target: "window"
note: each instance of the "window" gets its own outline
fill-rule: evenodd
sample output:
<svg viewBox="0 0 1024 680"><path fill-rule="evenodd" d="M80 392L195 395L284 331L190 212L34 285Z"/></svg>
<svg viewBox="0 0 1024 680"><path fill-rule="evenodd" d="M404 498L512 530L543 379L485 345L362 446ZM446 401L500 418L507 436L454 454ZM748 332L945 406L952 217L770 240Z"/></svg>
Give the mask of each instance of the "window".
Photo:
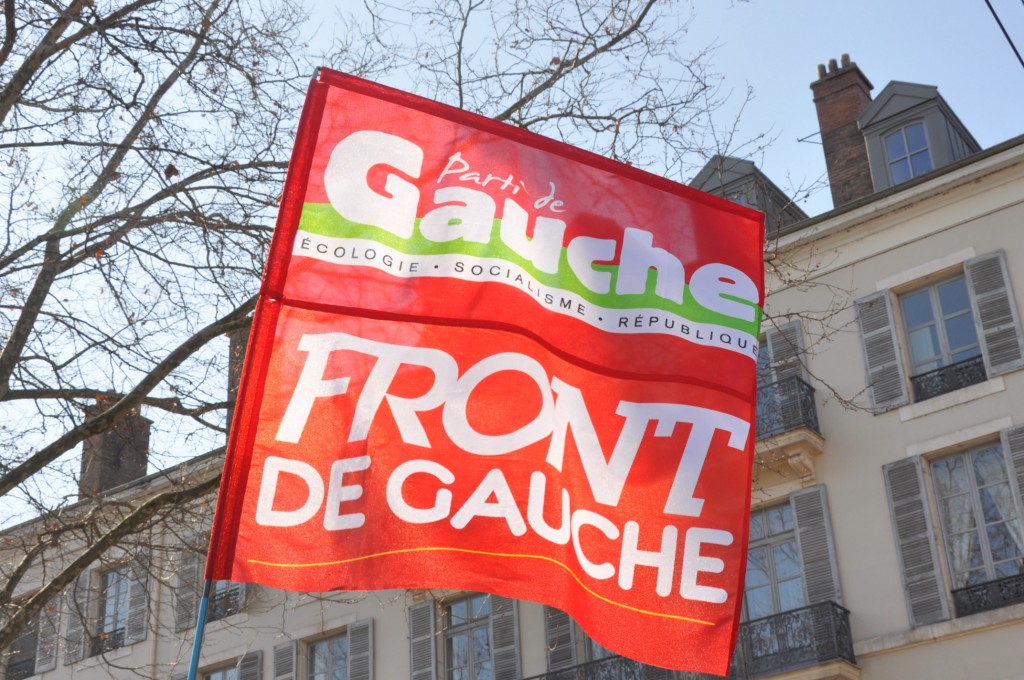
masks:
<svg viewBox="0 0 1024 680"><path fill-rule="evenodd" d="M796 539L792 507L788 503L751 513L748 557L744 597L745 618L749 620L756 619L798 608L807 604L801 562Z"/></svg>
<svg viewBox="0 0 1024 680"><path fill-rule="evenodd" d="M147 637L149 626L148 575L148 557L143 553L133 561L97 572L89 570L81 574L72 589L72 596L68 599L69 615L66 636L65 664L71 664L83 658L103 654L135 643Z"/></svg>
<svg viewBox="0 0 1024 680"><path fill-rule="evenodd" d="M436 663L443 668L443 674L439 676L445 680L516 680L520 675L518 622L516 602L512 599L486 594L470 594L436 603L432 601L412 606L409 611L411 680L432 679ZM438 624L443 634L435 636Z"/></svg>
<svg viewBox="0 0 1024 680"><path fill-rule="evenodd" d="M490 637L491 596L484 594L478 594L447 604L444 608L445 654L445 675L448 680L493 680L494 676Z"/></svg>
<svg viewBox="0 0 1024 680"><path fill-rule="evenodd" d="M196 626L199 604L203 586L202 568L204 563L208 537L197 535L190 535L185 541L175 565L176 569L174 590L175 608L175 630L180 632ZM217 621L240 613L244 610L250 592L245 584L228 581L215 581L212 585L207 610L207 622Z"/></svg>
<svg viewBox="0 0 1024 680"><path fill-rule="evenodd" d="M7 680L20 680L55 668L57 655L59 614L58 598L47 603L42 610L32 618L2 655L3 667L0 671L0 676Z"/></svg>
<svg viewBox="0 0 1024 680"><path fill-rule="evenodd" d="M1024 426L1001 431L999 441L926 461L918 456L886 465L883 470L900 561L909 616L914 626L999 608L1024 601L1024 511L1021 504L1021 482L1024 478Z"/></svg>
<svg viewBox="0 0 1024 680"><path fill-rule="evenodd" d="M928 145L923 122L916 122L889 134L884 137L884 145L888 164L891 183L895 185L927 172L934 167Z"/></svg>
<svg viewBox="0 0 1024 680"><path fill-rule="evenodd" d="M232 666L230 667L221 669L207 673L203 675L204 680L239 680L238 666Z"/></svg>
<svg viewBox="0 0 1024 680"><path fill-rule="evenodd" d="M348 668L349 662L349 642L347 634L340 634L327 639L312 643L307 647L307 680L349 680Z"/></svg>
<svg viewBox="0 0 1024 680"><path fill-rule="evenodd" d="M1024 574L1024 525L1016 504L1001 446L997 443L968 452L945 457L931 464L932 477L951 577L955 589Z"/></svg>
<svg viewBox="0 0 1024 680"><path fill-rule="evenodd" d="M961 270L948 273L946 279L911 290L897 297L889 290L881 290L860 299L855 303L871 404L877 414L909 403L911 399L922 401L1014 371L1024 367L1024 340L1003 251L999 250L963 261Z"/></svg>
<svg viewBox="0 0 1024 680"><path fill-rule="evenodd" d="M129 587L130 575L128 566L123 566L102 573L99 596L99 616L100 620L97 633L92 637L89 657L122 647L125 643L125 634L129 612Z"/></svg>
<svg viewBox="0 0 1024 680"><path fill-rule="evenodd" d="M914 401L920 401L987 380L965 276L960 275L901 296L899 302L906 333Z"/></svg>

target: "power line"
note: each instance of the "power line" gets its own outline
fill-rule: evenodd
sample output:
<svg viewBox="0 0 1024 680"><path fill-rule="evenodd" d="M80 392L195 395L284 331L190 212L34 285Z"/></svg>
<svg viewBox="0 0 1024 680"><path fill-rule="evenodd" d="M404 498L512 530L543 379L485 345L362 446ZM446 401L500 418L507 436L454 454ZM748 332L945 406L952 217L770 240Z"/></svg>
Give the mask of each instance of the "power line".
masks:
<svg viewBox="0 0 1024 680"><path fill-rule="evenodd" d="M1024 58L1018 50L1000 18L999 17L990 0L985 0L985 2L1007 41L1021 65L1024 69ZM1022 0L1022 4L1024 4L1024 0Z"/></svg>

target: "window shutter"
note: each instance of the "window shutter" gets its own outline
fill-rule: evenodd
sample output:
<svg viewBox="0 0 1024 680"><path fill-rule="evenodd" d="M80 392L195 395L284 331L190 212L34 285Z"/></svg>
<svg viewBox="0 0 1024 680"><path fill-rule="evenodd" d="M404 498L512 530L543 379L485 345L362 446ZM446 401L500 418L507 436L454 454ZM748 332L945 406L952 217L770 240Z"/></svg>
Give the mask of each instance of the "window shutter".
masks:
<svg viewBox="0 0 1024 680"><path fill-rule="evenodd" d="M805 585L809 605L829 601L842 603L826 489L823 485L817 485L792 493L790 497L796 528L797 543L803 568Z"/></svg>
<svg viewBox="0 0 1024 680"><path fill-rule="evenodd" d="M572 667L577 665L575 626L569 615L554 607L544 606L545 626L548 672Z"/></svg>
<svg viewBox="0 0 1024 680"><path fill-rule="evenodd" d="M293 640L276 645L273 649L273 674L274 680L294 680L295 674L296 643Z"/></svg>
<svg viewBox="0 0 1024 680"><path fill-rule="evenodd" d="M1024 340L1009 280L1003 250L997 251L966 261L964 265L974 313L979 330L979 338L987 372L990 377L1001 375L1024 367Z"/></svg>
<svg viewBox="0 0 1024 680"><path fill-rule="evenodd" d="M920 459L916 457L883 466L883 470L900 565L911 624L916 626L948 619L950 615L942 577L940 573L935 540L927 499Z"/></svg>
<svg viewBox="0 0 1024 680"><path fill-rule="evenodd" d="M1017 507L1024 512L1024 425L1004 430L1001 434L1004 454L1008 462L1011 478L1016 479L1017 497L1021 504Z"/></svg>
<svg viewBox="0 0 1024 680"><path fill-rule="evenodd" d="M373 619L361 620L348 626L349 652L349 667L348 680L373 680Z"/></svg>
<svg viewBox="0 0 1024 680"><path fill-rule="evenodd" d="M262 650L257 650L246 654L241 658L238 667L239 671L238 676L238 680L262 680Z"/></svg>
<svg viewBox="0 0 1024 680"><path fill-rule="evenodd" d="M66 633L65 665L69 665L80 660L85 657L86 633L86 623L89 619L90 594L92 573L89 569L80 574L70 592L66 594L66 599L68 614L68 621Z"/></svg>
<svg viewBox="0 0 1024 680"><path fill-rule="evenodd" d="M59 640L59 623L60 597L55 597L46 603L38 614L37 639L36 646L35 669L36 674L55 669L57 662L57 652Z"/></svg>
<svg viewBox="0 0 1024 680"><path fill-rule="evenodd" d="M519 676L519 639L516 600L491 594L491 627L492 653L494 665L494 680L517 680Z"/></svg>
<svg viewBox="0 0 1024 680"><path fill-rule="evenodd" d="M125 634L125 645L127 646L146 639L149 627L149 612L148 589L149 566L148 551L142 551L132 563L129 572L128 613Z"/></svg>
<svg viewBox="0 0 1024 680"><path fill-rule="evenodd" d="M410 647L410 680L435 680L436 673L435 646L435 602L431 600L425 603L414 605L409 608Z"/></svg>
<svg viewBox="0 0 1024 680"><path fill-rule="evenodd" d="M855 302L867 372L867 382L874 412L879 413L906 404L908 400L907 385L898 349L898 343L892 317L890 293L886 290L865 297Z"/></svg>
<svg viewBox="0 0 1024 680"><path fill-rule="evenodd" d="M175 592L175 631L180 632L188 629L196 625L198 613L198 602L200 597L201 583L200 572L202 557L193 547L199 540L187 540L179 553Z"/></svg>
<svg viewBox="0 0 1024 680"><path fill-rule="evenodd" d="M774 327L768 328L765 332L766 343L769 353L769 367L772 383L792 377L797 377L803 379L805 374L801 359L803 352L803 344L800 320L796 319Z"/></svg>

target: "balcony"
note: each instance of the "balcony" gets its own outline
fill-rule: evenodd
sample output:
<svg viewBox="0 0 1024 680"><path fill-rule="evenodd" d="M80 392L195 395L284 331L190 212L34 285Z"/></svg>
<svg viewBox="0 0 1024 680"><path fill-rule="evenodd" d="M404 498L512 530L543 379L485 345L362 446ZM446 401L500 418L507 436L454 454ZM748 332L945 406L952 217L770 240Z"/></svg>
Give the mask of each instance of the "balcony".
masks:
<svg viewBox="0 0 1024 680"><path fill-rule="evenodd" d="M972 358L912 377L911 382L915 402L919 402L978 383L984 382L987 378L983 357L980 355Z"/></svg>
<svg viewBox="0 0 1024 680"><path fill-rule="evenodd" d="M792 670L834 661L845 661L852 665L856 664L849 624L849 611L833 602L826 602L741 624L731 677L739 679L760 678Z"/></svg>
<svg viewBox="0 0 1024 680"><path fill-rule="evenodd" d="M980 584L969 586L952 591L957 618L1016 604L1024 603L1024 573Z"/></svg>
<svg viewBox="0 0 1024 680"><path fill-rule="evenodd" d="M824 449L824 439L820 433L813 388L799 377L794 376L759 387L757 393L756 428L758 462L770 468L776 468L780 463L786 465L803 480L814 479L813 461Z"/></svg>
<svg viewBox="0 0 1024 680"><path fill-rule="evenodd" d="M240 612L242 605L240 590L236 583L226 589L215 592L210 596L207 612L207 621L217 621Z"/></svg>
<svg viewBox="0 0 1024 680"><path fill-rule="evenodd" d="M125 628L118 628L111 631L103 631L96 635L89 638L89 657L95 656L121 648L125 645Z"/></svg>
<svg viewBox="0 0 1024 680"><path fill-rule="evenodd" d="M744 623L740 627L736 650L729 676L730 680L748 680L767 677L813 666L830 666L827 672L812 676L824 679L859 677L853 650L848 611L835 603L827 602ZM536 676L528 680L714 680L717 676L665 670L616 656Z"/></svg>

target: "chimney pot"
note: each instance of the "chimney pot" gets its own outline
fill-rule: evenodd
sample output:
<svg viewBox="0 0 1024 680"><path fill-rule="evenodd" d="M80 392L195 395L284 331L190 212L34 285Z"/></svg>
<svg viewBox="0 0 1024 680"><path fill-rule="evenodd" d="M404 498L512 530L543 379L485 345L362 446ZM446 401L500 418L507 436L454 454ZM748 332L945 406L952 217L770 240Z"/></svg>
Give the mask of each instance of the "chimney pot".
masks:
<svg viewBox="0 0 1024 680"><path fill-rule="evenodd" d="M828 69L830 73L835 73L838 69L837 63L835 59L830 59L828 62Z"/></svg>
<svg viewBox="0 0 1024 680"><path fill-rule="evenodd" d="M817 64L817 74L819 79L824 78L827 74L826 68L824 64Z"/></svg>
<svg viewBox="0 0 1024 680"><path fill-rule="evenodd" d="M849 55L845 53L841 55L840 62L843 68L849 67L851 63Z"/></svg>

